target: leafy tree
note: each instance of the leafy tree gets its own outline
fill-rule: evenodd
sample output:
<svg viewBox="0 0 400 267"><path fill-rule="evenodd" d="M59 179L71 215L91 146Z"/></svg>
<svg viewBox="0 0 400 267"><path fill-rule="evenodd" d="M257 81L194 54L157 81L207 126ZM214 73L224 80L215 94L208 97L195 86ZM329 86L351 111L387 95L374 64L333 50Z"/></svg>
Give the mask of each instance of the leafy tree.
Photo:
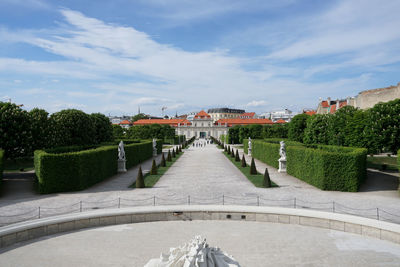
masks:
<svg viewBox="0 0 400 267"><path fill-rule="evenodd" d="M149 117L143 113L140 113L134 116L132 116L132 120L131 118L132 122L133 122L143 119L149 119Z"/></svg>
<svg viewBox="0 0 400 267"><path fill-rule="evenodd" d="M49 113L43 109L35 108L28 113L30 121L31 135L32 139L31 140L31 145L32 151L45 148L51 147L51 127L49 117Z"/></svg>
<svg viewBox="0 0 400 267"><path fill-rule="evenodd" d="M379 148L385 151L390 151L396 153L400 146L400 98L386 103L379 103L369 110L370 114L371 126L372 134L378 139L379 143Z"/></svg>
<svg viewBox="0 0 400 267"><path fill-rule="evenodd" d="M357 110L353 115L353 117L349 118L345 131L346 141L346 145L353 147L363 147L368 149L368 153L372 154L377 152L379 149L379 139L375 136L371 127L372 122L371 121L370 110L365 111Z"/></svg>
<svg viewBox="0 0 400 267"><path fill-rule="evenodd" d="M331 115L329 114L319 115L321 114L316 114L312 116L307 120L307 127L304 132L304 138L303 140L305 144L328 144L328 136L326 133L328 127L329 121Z"/></svg>
<svg viewBox="0 0 400 267"><path fill-rule="evenodd" d="M284 124L278 124L268 125L264 125L263 128L262 138L287 138L288 127L287 125L289 124L286 123Z"/></svg>
<svg viewBox="0 0 400 267"><path fill-rule="evenodd" d="M111 123L107 117L103 114L99 113L92 113L90 116L93 122L95 129L95 138L94 136L95 143L98 143L110 141L113 139L113 128Z"/></svg>
<svg viewBox="0 0 400 267"><path fill-rule="evenodd" d="M89 115L80 110L72 109L68 109L52 114L50 117L51 122L54 129L53 141L55 146L61 146L82 145L93 144L97 141L93 139L96 134L96 132L93 121Z"/></svg>
<svg viewBox="0 0 400 267"><path fill-rule="evenodd" d="M20 107L13 103L0 102L0 146L5 152L4 158L15 158L30 155L32 152L31 146L32 140L31 127L30 122L30 118L27 111L21 109Z"/></svg>
<svg viewBox="0 0 400 267"><path fill-rule="evenodd" d="M241 125L237 125L230 128L229 127L228 134L228 138L227 143L234 144L236 144L240 142L239 139L239 133Z"/></svg>
<svg viewBox="0 0 400 267"><path fill-rule="evenodd" d="M295 116L292 119L288 124L288 136L289 140L300 142L303 142L304 134L307 124L307 119L311 117L310 116L306 114L302 113Z"/></svg>
<svg viewBox="0 0 400 267"><path fill-rule="evenodd" d="M112 125L112 131L113 139L119 139L124 138L124 129L119 125L114 125L116 124Z"/></svg>

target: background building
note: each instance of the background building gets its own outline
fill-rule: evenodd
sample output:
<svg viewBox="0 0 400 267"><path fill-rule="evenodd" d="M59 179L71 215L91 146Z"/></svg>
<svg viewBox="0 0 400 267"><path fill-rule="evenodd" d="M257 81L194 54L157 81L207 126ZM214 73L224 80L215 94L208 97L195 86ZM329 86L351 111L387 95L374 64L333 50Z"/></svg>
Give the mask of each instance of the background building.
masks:
<svg viewBox="0 0 400 267"><path fill-rule="evenodd" d="M213 109L208 109L207 113L210 115L214 122L221 119L234 118L239 118L240 116L241 115L245 113L245 110L238 109L222 108L211 108Z"/></svg>

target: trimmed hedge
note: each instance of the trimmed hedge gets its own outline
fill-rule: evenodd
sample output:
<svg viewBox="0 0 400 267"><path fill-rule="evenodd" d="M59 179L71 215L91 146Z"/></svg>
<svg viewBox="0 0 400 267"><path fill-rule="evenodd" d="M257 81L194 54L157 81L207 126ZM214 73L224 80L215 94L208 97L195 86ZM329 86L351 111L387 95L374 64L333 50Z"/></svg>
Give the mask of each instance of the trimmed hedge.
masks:
<svg viewBox="0 0 400 267"><path fill-rule="evenodd" d="M263 140L252 140L252 151L253 157L258 159L267 164L276 168L279 168L279 150L280 146L279 141L284 140L286 145L287 163L287 173L300 179L323 190L345 191L356 192L361 184L366 179L366 162L367 150L363 148L354 148L337 146L315 145L304 145L298 142L281 139L267 139ZM247 154L248 146L248 140L244 139L244 150Z"/></svg>
<svg viewBox="0 0 400 267"><path fill-rule="evenodd" d="M51 193L82 190L91 186L117 173L117 168L118 146L113 145L111 146L102 146L97 148L87 149L89 147L66 147L48 150L37 150L34 154L35 171L38 181L39 193ZM126 158L126 168L128 169L152 157L152 141L144 141L140 143L132 143L124 146ZM79 148L88 150L78 151ZM157 143L163 143L159 139Z"/></svg>
<svg viewBox="0 0 400 267"><path fill-rule="evenodd" d="M367 149L363 148L355 148L335 146L315 145L310 146L287 146L287 173L296 177L323 190L345 191L350 192L357 192L361 184L366 179L366 165Z"/></svg>
<svg viewBox="0 0 400 267"><path fill-rule="evenodd" d="M1 186L3 174L4 164L4 150L1 150L0 148L0 188Z"/></svg>
<svg viewBox="0 0 400 267"><path fill-rule="evenodd" d="M174 145L179 144L179 138L181 142L182 143L186 141L186 136L184 135L175 135L174 138L165 138L164 140L164 144L169 144Z"/></svg>
<svg viewBox="0 0 400 267"><path fill-rule="evenodd" d="M117 160L118 150L116 146L104 146L98 148L76 152L62 153L57 154L53 153L48 153L42 150L38 150L34 152L35 173L38 180L38 188L40 193L54 193L58 192L82 190L117 173Z"/></svg>

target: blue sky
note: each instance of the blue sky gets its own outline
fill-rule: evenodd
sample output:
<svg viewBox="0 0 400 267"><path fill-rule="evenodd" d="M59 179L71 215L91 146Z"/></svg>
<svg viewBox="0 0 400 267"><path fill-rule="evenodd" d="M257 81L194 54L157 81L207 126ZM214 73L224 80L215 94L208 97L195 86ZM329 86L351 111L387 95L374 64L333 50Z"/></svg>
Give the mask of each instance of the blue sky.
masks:
<svg viewBox="0 0 400 267"><path fill-rule="evenodd" d="M319 98L346 98L364 90L394 85L400 82L400 1L348 0L328 1L294 0L189 0L131 0L95 1L73 0L66 1L48 0L0 0L0 101L11 100L29 110L35 107L44 108L51 113L67 108L77 108L89 113L100 112L109 115L136 114L139 106L142 112L160 116L162 107L167 107L166 113L172 115L215 107L241 108L259 113L287 108L296 111L306 108L316 108Z"/></svg>

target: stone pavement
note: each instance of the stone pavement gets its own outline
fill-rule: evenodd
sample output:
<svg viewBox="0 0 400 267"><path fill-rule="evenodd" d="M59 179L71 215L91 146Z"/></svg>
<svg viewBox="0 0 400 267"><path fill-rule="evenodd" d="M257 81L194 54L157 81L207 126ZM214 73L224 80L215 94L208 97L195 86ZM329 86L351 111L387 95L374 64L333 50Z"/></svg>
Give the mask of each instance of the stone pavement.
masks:
<svg viewBox="0 0 400 267"><path fill-rule="evenodd" d="M160 257L161 252L168 253L170 248L180 246L192 239L196 234L206 238L210 246L219 247L226 253L231 255L243 266L261 267L272 266L398 266L400 259L400 245L385 241L353 234L326 229L304 226L262 222L239 221L169 221L128 224L96 228L36 239L32 242L24 242L0 251L0 266L60 266L143 266L151 259Z"/></svg>
<svg viewBox="0 0 400 267"><path fill-rule="evenodd" d="M297 207L312 205L307 202L319 202L328 204L315 204L314 209L330 207L333 200L336 204L361 209L372 209L367 211L360 210L360 215L376 217L376 208L384 209L396 215L385 215L390 219L396 218L400 221L400 197L391 195L378 195L373 192L351 193L346 192L322 191L286 174L278 173L274 168L269 167L270 178L281 187L277 188L255 188L244 176L223 154L215 145L208 145L204 147L189 147L153 188L139 189L127 188L136 179L137 167L130 169L127 173L117 175L90 188L79 192L42 195L33 195L27 198L14 199L0 198L0 221L2 215L19 214L39 207L58 207L69 206L80 201L93 202L104 201L104 206L96 205L96 208L116 204L115 200L119 198L139 200L157 198L157 205L164 204L181 204L187 202L189 194L191 202L197 201L196 204L215 204L224 202L228 204L249 204L256 205L258 195L262 200L260 205L289 205L293 207L292 199L296 198ZM263 173L266 165L256 160L257 169ZM143 163L144 169L150 169L151 160ZM343 207L342 206L344 212L352 212ZM42 216L46 216L44 209L42 209ZM145 205L153 205L152 200ZM60 212L68 212L60 208ZM221 195L225 196L223 201ZM337 206L336 211L341 207Z"/></svg>

